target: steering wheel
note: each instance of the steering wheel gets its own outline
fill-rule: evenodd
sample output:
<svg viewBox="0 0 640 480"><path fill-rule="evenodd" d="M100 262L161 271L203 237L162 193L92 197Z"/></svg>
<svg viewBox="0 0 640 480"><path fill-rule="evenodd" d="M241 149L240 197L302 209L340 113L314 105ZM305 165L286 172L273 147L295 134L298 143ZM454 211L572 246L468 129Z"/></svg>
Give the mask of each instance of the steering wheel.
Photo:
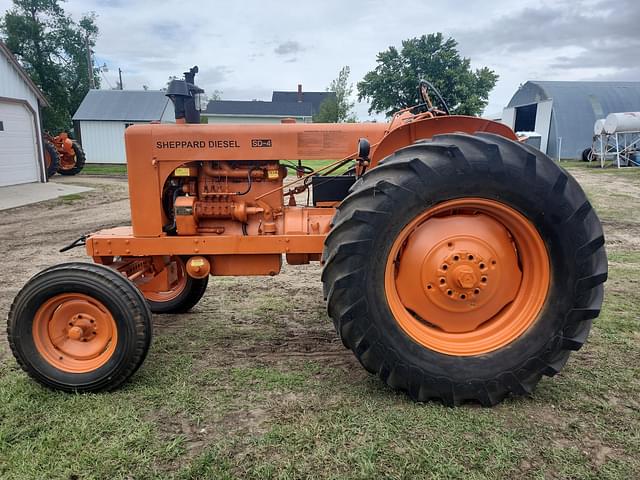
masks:
<svg viewBox="0 0 640 480"><path fill-rule="evenodd" d="M450 115L450 111L446 102L436 87L428 81L422 78L419 82L418 90L420 98L423 104L425 104L430 112L434 110L433 105L429 96L429 89L434 92L438 99L441 106L446 115Z"/></svg>

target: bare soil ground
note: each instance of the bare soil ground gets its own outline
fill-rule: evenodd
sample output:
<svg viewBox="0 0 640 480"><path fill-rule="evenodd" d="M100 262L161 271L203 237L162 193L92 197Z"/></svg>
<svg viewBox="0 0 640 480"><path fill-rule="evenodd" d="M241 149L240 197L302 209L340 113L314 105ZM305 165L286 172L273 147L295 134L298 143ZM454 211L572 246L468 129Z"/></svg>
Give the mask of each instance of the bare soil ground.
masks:
<svg viewBox="0 0 640 480"><path fill-rule="evenodd" d="M604 310L585 348L573 355L564 373L553 379L544 379L533 397L509 400L495 409L468 407L449 409L436 404L414 404L368 375L338 339L324 310L319 265L285 266L278 277L212 278L205 298L188 314L156 316L154 343L144 366L123 389L109 394L71 395L51 392L30 381L16 365L4 337L0 338L0 477L5 478L481 478L640 478L640 203L640 175L635 172L602 172L575 166L569 170L582 183L601 216L606 234L611 267ZM129 222L126 178L83 177L55 180L90 185L96 189L86 194L6 211L0 223L0 252L5 263L0 275L0 318L6 318L12 299L28 278L45 267L64 261L87 260L81 247L61 255L57 250L84 233Z"/></svg>

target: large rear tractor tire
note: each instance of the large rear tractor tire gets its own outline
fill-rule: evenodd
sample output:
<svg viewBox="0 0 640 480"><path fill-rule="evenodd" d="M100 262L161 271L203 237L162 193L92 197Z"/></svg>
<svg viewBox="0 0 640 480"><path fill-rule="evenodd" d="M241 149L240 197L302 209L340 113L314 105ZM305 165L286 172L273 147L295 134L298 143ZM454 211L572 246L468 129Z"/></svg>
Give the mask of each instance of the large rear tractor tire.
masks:
<svg viewBox="0 0 640 480"><path fill-rule="evenodd" d="M43 144L44 151L44 155L45 171L47 179L55 175L58 170L60 160L59 155L54 145L48 141L44 141Z"/></svg>
<svg viewBox="0 0 640 480"><path fill-rule="evenodd" d="M201 299L207 288L209 277L199 279L195 279L189 276L186 272L184 261L179 257L172 257L171 261L176 262L177 276L176 282L172 284L170 289L165 291L156 291L142 290L152 312L158 314L185 313L195 306Z"/></svg>
<svg viewBox="0 0 640 480"><path fill-rule="evenodd" d="M493 134L447 134L401 149L381 162L357 181L337 212L325 244L323 282L328 311L345 346L351 349L364 367L392 387L406 392L416 401L438 400L449 406L469 401L491 407L510 395L530 395L543 375L553 376L563 368L572 350L578 350L587 338L593 319L598 316L603 298L603 283L607 277L607 261L601 224L577 181L540 151Z"/></svg>
<svg viewBox="0 0 640 480"><path fill-rule="evenodd" d="M72 176L78 174L82 170L84 166L86 161L86 157L84 152L81 146L77 141L73 141L72 145L75 155L75 164L65 168L62 164L58 169L58 173L62 175L68 176Z"/></svg>
<svg viewBox="0 0 640 480"><path fill-rule="evenodd" d="M119 273L104 266L84 263L68 263L49 268L31 278L16 297L9 312L7 333L11 349L20 366L34 379L47 387L64 391L89 392L115 389L132 376L142 363L150 346L152 335L151 313L144 299L136 287Z"/></svg>

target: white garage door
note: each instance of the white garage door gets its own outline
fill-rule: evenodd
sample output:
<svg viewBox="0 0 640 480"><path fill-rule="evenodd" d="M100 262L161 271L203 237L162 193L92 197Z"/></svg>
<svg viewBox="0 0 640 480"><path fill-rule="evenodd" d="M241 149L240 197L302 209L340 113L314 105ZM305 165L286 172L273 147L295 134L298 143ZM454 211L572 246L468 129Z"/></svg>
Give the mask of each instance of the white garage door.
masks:
<svg viewBox="0 0 640 480"><path fill-rule="evenodd" d="M38 146L32 113L24 105L0 101L0 186L11 185L39 181L38 152Z"/></svg>

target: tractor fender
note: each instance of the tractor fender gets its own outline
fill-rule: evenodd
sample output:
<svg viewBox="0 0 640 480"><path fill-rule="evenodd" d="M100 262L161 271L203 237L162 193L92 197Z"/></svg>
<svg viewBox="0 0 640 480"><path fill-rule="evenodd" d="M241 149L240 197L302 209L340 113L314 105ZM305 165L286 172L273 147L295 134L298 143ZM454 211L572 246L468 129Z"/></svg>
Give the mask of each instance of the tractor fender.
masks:
<svg viewBox="0 0 640 480"><path fill-rule="evenodd" d="M420 118L412 121L408 121L393 129L393 121L390 125L392 129L388 133L375 148L371 156L371 167L375 167L381 160L402 148L421 140L429 139L436 135L455 132L473 134L477 132L483 132L497 134L514 141L518 140L512 129L501 123L477 117L456 115L442 116Z"/></svg>

